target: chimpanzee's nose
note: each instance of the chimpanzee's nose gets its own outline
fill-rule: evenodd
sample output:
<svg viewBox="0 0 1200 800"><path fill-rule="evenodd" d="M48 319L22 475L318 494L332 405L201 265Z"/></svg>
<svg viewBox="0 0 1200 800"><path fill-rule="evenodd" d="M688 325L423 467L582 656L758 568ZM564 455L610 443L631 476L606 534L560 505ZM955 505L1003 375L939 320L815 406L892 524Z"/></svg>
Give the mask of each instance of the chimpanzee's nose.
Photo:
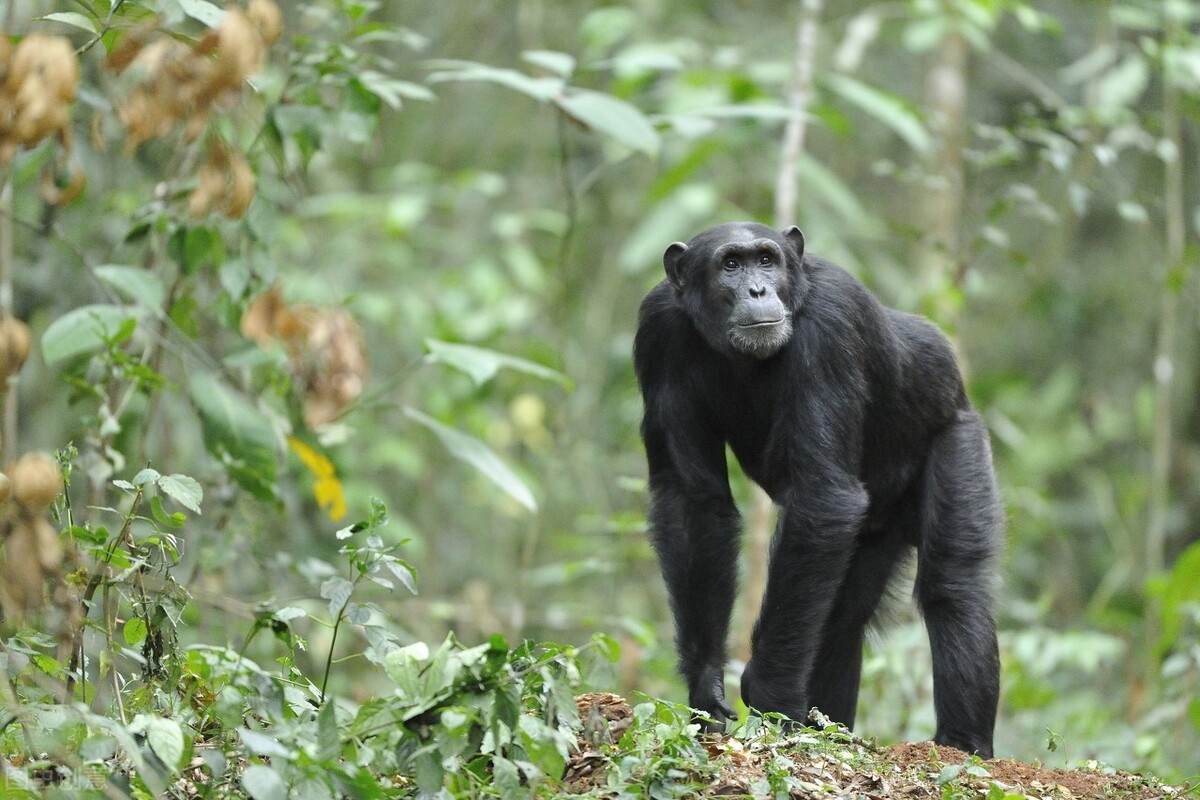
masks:
<svg viewBox="0 0 1200 800"><path fill-rule="evenodd" d="M764 285L759 285L751 284L749 287L749 293L752 298L760 298L766 293L766 289Z"/></svg>

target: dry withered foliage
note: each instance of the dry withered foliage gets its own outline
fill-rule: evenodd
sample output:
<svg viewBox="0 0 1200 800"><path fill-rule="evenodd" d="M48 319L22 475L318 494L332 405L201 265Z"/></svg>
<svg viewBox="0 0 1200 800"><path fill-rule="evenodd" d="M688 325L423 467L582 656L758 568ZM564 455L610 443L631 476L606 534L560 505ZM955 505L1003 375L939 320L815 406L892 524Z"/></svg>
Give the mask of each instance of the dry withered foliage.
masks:
<svg viewBox="0 0 1200 800"><path fill-rule="evenodd" d="M44 511L63 490L62 474L58 464L51 455L41 452L32 452L24 455L6 469L6 474L10 477L13 499L26 510L32 512Z"/></svg>
<svg viewBox="0 0 1200 800"><path fill-rule="evenodd" d="M193 216L200 217L215 211L233 220L242 217L253 199L256 186L256 178L244 155L221 144L214 144L209 150L208 157L197 175L197 185L189 197L189 211Z"/></svg>
<svg viewBox="0 0 1200 800"><path fill-rule="evenodd" d="M19 148L33 146L48 137L57 136L64 144L69 144L70 107L75 97L79 76L79 67L75 52L69 41L63 37L31 34L14 47L5 34L0 33L0 164L7 164Z"/></svg>
<svg viewBox="0 0 1200 800"><path fill-rule="evenodd" d="M147 140L166 135L181 123L186 138L193 139L201 133L214 106L222 102L236 100L244 81L263 67L268 47L279 37L283 19L273 0L251 0L246 10L231 8L226 11L217 27L210 30L192 47L158 31L154 25L145 26L129 33L121 44L112 51L106 61L108 67L119 74L128 70L136 74L136 84L118 107L118 116L126 131L126 148L131 151Z"/></svg>
<svg viewBox="0 0 1200 800"><path fill-rule="evenodd" d="M58 575L63 562L64 552L57 529L46 519L45 510L63 489L61 471L53 458L46 453L27 453L6 469L6 475L0 475L0 503L5 507L0 523L0 538L3 542L3 562L0 566L0 604L6 619L19 619L26 613L40 608L43 602L48 579Z"/></svg>
<svg viewBox="0 0 1200 800"><path fill-rule="evenodd" d="M25 323L15 317L7 316L0 319L0 383L21 369L27 358L30 350L31 340L29 330Z"/></svg>
<svg viewBox="0 0 1200 800"><path fill-rule="evenodd" d="M338 308L320 308L305 304L287 305L276 285L252 300L241 321L241 329L244 335L262 345L278 342L283 344L288 354L289 364L298 386L304 394L304 420L311 429L332 421L362 393L368 373L368 365L360 327L347 312Z"/></svg>

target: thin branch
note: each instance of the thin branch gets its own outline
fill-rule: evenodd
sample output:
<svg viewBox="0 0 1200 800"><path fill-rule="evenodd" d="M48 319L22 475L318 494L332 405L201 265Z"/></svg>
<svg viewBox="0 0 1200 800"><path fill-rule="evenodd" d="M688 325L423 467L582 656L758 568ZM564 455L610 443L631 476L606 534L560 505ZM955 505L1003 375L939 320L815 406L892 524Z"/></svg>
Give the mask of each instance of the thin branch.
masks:
<svg viewBox="0 0 1200 800"><path fill-rule="evenodd" d="M777 228L795 223L797 183L795 174L800 155L803 151L807 126L807 110L811 101L819 19L822 9L822 0L802 0L800 18L797 24L793 65L793 80L789 96L788 108L791 113L785 128L780 163L775 192L774 219Z"/></svg>
<svg viewBox="0 0 1200 800"><path fill-rule="evenodd" d="M556 127L559 150L560 174L566 211L566 225L560 243L558 257L558 267L562 276L567 274L565 267L568 261L577 223L578 210L577 206L576 191L571 172L571 157L564 113L556 113Z"/></svg>
<svg viewBox="0 0 1200 800"><path fill-rule="evenodd" d="M114 16L126 0L116 0L111 7L105 21L102 26L89 41L76 50L76 55L80 56L87 52L107 34L111 29Z"/></svg>
<svg viewBox="0 0 1200 800"><path fill-rule="evenodd" d="M130 539L131 528L143 495L142 487L139 487L135 492L130 510L126 515L122 528L106 549L102 558L97 562L89 579L81 599L83 618L74 638L74 644L66 682L67 698L71 697L74 688L76 668L81 668L82 662L81 653L91 602L118 547Z"/></svg>

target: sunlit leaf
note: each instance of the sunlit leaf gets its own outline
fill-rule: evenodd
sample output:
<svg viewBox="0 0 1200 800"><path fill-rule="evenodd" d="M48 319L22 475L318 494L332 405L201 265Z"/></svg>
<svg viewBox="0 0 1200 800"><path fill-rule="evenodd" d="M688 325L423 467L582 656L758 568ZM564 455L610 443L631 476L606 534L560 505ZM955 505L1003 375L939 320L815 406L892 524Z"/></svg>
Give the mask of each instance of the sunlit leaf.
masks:
<svg viewBox="0 0 1200 800"><path fill-rule="evenodd" d="M565 78L571 74L575 67L575 59L569 54L556 51L542 50L530 50L522 53L522 58L529 63L542 68L559 76Z"/></svg>
<svg viewBox="0 0 1200 800"><path fill-rule="evenodd" d="M42 335L42 354L46 364L53 364L104 346L105 339L115 335L128 320L136 318L137 312L131 308L114 305L97 304L83 306L68 312L50 324Z"/></svg>
<svg viewBox="0 0 1200 800"><path fill-rule="evenodd" d="M242 785L253 800L287 800L288 794L287 786L280 775L271 767L259 764L255 764L246 768L241 778Z"/></svg>
<svg viewBox="0 0 1200 800"><path fill-rule="evenodd" d="M562 91L564 83L561 79L548 77L533 77L515 70L495 67L468 61L452 60L434 60L426 63L427 67L436 70L428 76L429 83L452 82L488 82L498 84L526 95L538 101L545 102L558 95Z"/></svg>
<svg viewBox="0 0 1200 800"><path fill-rule="evenodd" d="M563 384L569 383L568 379L561 373L526 359L471 345L452 343L434 339L426 339L426 346L429 351L429 359L463 371L471 377L477 385L482 385L492 379L501 368L506 368Z"/></svg>
<svg viewBox="0 0 1200 800"><path fill-rule="evenodd" d="M931 138L919 116L896 96L845 75L828 75L823 83L847 101L858 107L895 132L917 152L926 153L932 146Z"/></svg>
<svg viewBox="0 0 1200 800"><path fill-rule="evenodd" d="M177 0L184 13L210 27L216 27L220 22L223 15L222 9L207 0Z"/></svg>
<svg viewBox="0 0 1200 800"><path fill-rule="evenodd" d="M336 474L333 463L326 456L296 437L288 436L289 447L295 452L314 478L313 490L314 498L320 508L325 509L332 521L339 521L346 515L347 509L343 486Z"/></svg>
<svg viewBox="0 0 1200 800"><path fill-rule="evenodd" d="M161 307L165 298L166 292L160 277L148 270L134 267L115 265L105 265L94 268L93 272L99 278L112 286L128 299L150 308L156 309Z"/></svg>
<svg viewBox="0 0 1200 800"><path fill-rule="evenodd" d="M184 739L182 731L176 720L157 717L153 717L146 722L145 733L148 744L158 758L173 772L179 770L184 748Z"/></svg>
<svg viewBox="0 0 1200 800"><path fill-rule="evenodd" d="M201 514L200 504L203 498L203 490L200 484L194 479L188 476L180 474L174 474L161 477L158 481L159 488L171 498L196 514Z"/></svg>
<svg viewBox="0 0 1200 800"><path fill-rule="evenodd" d="M601 133L606 135L631 148L651 156L657 155L660 147L660 137L648 118L634 106L611 95L589 90L573 89L566 95L556 98L555 102L572 118Z"/></svg>
<svg viewBox="0 0 1200 800"><path fill-rule="evenodd" d="M54 12L38 18L38 20L53 21L79 28L92 33L96 32L95 22L87 16L77 12Z"/></svg>
<svg viewBox="0 0 1200 800"><path fill-rule="evenodd" d="M126 621L123 627L123 637L126 644L132 647L140 645L146 638L148 631L146 623L140 618L135 617Z"/></svg>
<svg viewBox="0 0 1200 800"><path fill-rule="evenodd" d="M406 408L405 413L410 418L432 431L453 456L471 465L523 506L531 511L537 511L537 503L527 485L483 442L462 432L446 426L414 408Z"/></svg>

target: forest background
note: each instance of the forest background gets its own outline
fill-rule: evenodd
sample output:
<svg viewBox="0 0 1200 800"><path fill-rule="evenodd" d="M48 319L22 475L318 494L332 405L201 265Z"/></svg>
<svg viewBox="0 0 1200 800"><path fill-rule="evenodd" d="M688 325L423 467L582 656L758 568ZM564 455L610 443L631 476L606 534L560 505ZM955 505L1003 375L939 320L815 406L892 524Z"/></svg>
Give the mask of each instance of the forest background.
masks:
<svg viewBox="0 0 1200 800"><path fill-rule="evenodd" d="M396 653L418 642L538 639L604 650L586 680L603 688L680 700L665 595L645 533L645 475L630 349L639 298L660 279L663 247L719 220L775 220L779 192L794 186L794 216L813 251L844 265L889 305L929 315L954 338L991 437L1010 522L1000 602L1003 691L996 752L1061 764L1093 758L1178 779L1200 771L1200 337L1195 270L1199 228L1200 7L1186 0L939 0L773 3L643 0L622 5L526 0L499 3L251 2L242 11L199 0L9 0L0 21L0 335L7 380L2 445L14 495L5 512L3 658L7 703L44 710L70 693L136 731L180 715L169 686L197 677L232 652L360 704L396 681ZM887 742L933 734L929 660L923 627L903 596L866 656L858 730ZM747 551L731 649L741 660L761 591L769 513L747 480L735 473ZM18 724L0 734L8 749L24 746Z"/></svg>

